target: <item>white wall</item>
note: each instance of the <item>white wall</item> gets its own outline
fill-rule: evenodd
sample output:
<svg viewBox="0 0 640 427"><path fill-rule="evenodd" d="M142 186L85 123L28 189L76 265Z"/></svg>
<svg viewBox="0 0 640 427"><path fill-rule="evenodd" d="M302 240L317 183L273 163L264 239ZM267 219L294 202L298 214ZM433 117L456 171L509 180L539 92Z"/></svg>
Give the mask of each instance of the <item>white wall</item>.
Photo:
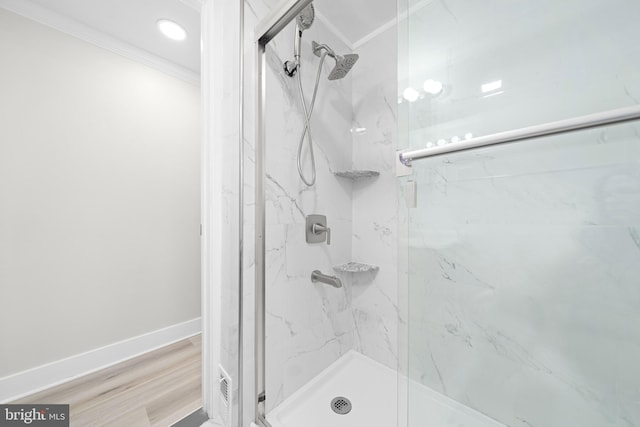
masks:
<svg viewBox="0 0 640 427"><path fill-rule="evenodd" d="M0 55L2 62L0 85L0 306L0 377L200 316L199 193L199 88L94 46L0 9Z"/></svg>

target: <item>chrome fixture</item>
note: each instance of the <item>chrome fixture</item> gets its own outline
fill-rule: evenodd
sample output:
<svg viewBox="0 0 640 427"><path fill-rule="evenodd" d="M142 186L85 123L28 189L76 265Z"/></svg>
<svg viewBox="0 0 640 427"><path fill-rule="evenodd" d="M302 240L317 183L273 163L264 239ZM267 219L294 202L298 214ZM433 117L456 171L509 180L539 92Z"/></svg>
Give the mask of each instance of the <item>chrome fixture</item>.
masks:
<svg viewBox="0 0 640 427"><path fill-rule="evenodd" d="M343 56L336 54L330 47L325 44L320 44L314 41L313 40L312 45L313 53L320 58L323 50L327 52L327 55L335 60L336 64L328 77L329 80L336 80L344 78L354 65L359 58L359 54L347 54Z"/></svg>
<svg viewBox="0 0 640 427"><path fill-rule="evenodd" d="M311 274L311 281L314 283L319 282L327 284L336 288L340 288L343 286L341 281L338 277L334 276L326 275L322 273L318 270L314 270Z"/></svg>
<svg viewBox="0 0 640 427"><path fill-rule="evenodd" d="M297 76L297 83L305 121L304 128L299 141L297 153L297 167L299 175L305 185L310 186L315 185L316 177L315 160L311 135L310 120L315 102L323 58L319 66L314 90L310 107L308 110L304 96L299 69L301 65L300 60L301 41L303 31L309 29L314 22L315 12L312 2L301 11L296 20L295 34L294 39L294 60L284 62L284 71L289 77ZM304 139L308 133L310 158L312 166L311 178L307 180L302 169L301 158Z"/></svg>
<svg viewBox="0 0 640 427"><path fill-rule="evenodd" d="M399 154L399 161L406 166L411 166L412 161L435 156L489 146L528 140L545 136L550 136L611 125L640 120L640 106L636 105L603 112L595 113L563 120L511 130L474 138L471 134L463 141L455 143L403 152Z"/></svg>
<svg viewBox="0 0 640 427"><path fill-rule="evenodd" d="M356 54L349 54L342 56L337 54L329 47L325 44L318 44L315 40L312 44L314 54L320 57L311 102L308 109L304 96L299 69L300 65L299 60L296 59L295 71L292 74L296 74L298 86L299 95L303 110L305 121L303 130L300 137L297 153L297 167L299 175L305 185L310 186L314 185L316 180L316 170L310 122L315 102L322 70L322 66L326 57L329 56L334 59L336 63L328 77L329 80L335 80L344 78L351 69L360 56ZM308 136L309 145L310 159L312 167L311 178L307 179L304 174L301 163L302 152L305 136ZM289 68L285 62L285 70L286 72ZM299 50L297 53L299 59Z"/></svg>
<svg viewBox="0 0 640 427"><path fill-rule="evenodd" d="M326 233L326 241L327 245L330 245L330 240L331 232L330 228L318 223L314 223L312 226L312 232L316 235L320 235L321 237L323 233Z"/></svg>
<svg viewBox="0 0 640 427"><path fill-rule="evenodd" d="M333 398L330 404L332 410L336 413L340 415L345 415L349 413L352 409L352 405L351 401L347 398L343 396L340 396Z"/></svg>
<svg viewBox="0 0 640 427"><path fill-rule="evenodd" d="M304 184L310 187L316 183L316 168L310 122L315 102L323 64L326 56L332 57L336 63L333 69L328 76L329 80L343 79L358 59L358 54L338 55L326 45L313 42L313 53L320 57L312 98L308 108L304 95L300 74L301 63L300 58L302 33L311 27L315 18L315 10L311 2L297 15L294 40L294 60L285 62L283 66L284 72L290 77L296 76L300 100L304 116L304 127L300 137L297 153L297 167L299 175ZM303 172L302 161L302 152L305 136L308 138L309 154L311 165L311 175L308 179Z"/></svg>
<svg viewBox="0 0 640 427"><path fill-rule="evenodd" d="M315 18L315 12L313 4L306 6L298 16L296 20L294 43L294 61L286 61L284 64L284 69L288 76L293 77L300 66L300 56L302 33L311 27Z"/></svg>
<svg viewBox="0 0 640 427"><path fill-rule="evenodd" d="M330 245L331 239L331 229L327 225L326 215L317 215L308 215L306 218L306 243L321 243L326 241L327 245Z"/></svg>

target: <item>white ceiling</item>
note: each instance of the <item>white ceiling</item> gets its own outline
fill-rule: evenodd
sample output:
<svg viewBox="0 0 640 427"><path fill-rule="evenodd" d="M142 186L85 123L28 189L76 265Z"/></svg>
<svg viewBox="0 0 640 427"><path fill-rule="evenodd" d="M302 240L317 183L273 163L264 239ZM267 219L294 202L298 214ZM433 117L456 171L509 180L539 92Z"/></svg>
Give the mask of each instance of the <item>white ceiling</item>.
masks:
<svg viewBox="0 0 640 427"><path fill-rule="evenodd" d="M121 53L128 50L126 46L133 47L138 53L149 54L152 63L158 63L152 58L159 58L171 65L184 70L192 76L190 80L197 80L200 72L200 16L199 9L203 0L0 0L0 6L16 12L61 30L95 43L98 34L98 41L104 42L102 35L120 44L115 50ZM396 14L396 0L313 0L318 17L349 46L356 47L372 33L393 21ZM179 42L168 39L157 31L156 23L157 19L171 19L184 26L189 36L185 41ZM112 44L107 39L106 43L96 43L109 48ZM87 28L94 33L88 36L83 28ZM133 52L134 57L141 56ZM64 27L75 27L71 30Z"/></svg>
<svg viewBox="0 0 640 427"><path fill-rule="evenodd" d="M200 0L54 0L21 0L21 3L32 3L39 7L79 22L95 30L143 51L150 53L197 74L200 72L200 14L196 9ZM157 30L156 23L157 19L170 19L182 25L186 30L188 35L186 40L181 42L171 40L165 37Z"/></svg>

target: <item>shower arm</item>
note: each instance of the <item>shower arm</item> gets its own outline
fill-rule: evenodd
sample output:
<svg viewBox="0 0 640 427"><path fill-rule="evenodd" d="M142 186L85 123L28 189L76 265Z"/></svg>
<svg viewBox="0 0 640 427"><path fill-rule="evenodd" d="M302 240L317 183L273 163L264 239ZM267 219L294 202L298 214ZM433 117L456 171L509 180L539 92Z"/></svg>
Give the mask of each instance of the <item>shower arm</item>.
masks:
<svg viewBox="0 0 640 427"><path fill-rule="evenodd" d="M332 57L332 58L337 60L338 56L328 45L324 44L318 44L318 43L314 41L312 45L313 52L316 56L320 57L321 55L321 51L324 50L326 51L328 56Z"/></svg>

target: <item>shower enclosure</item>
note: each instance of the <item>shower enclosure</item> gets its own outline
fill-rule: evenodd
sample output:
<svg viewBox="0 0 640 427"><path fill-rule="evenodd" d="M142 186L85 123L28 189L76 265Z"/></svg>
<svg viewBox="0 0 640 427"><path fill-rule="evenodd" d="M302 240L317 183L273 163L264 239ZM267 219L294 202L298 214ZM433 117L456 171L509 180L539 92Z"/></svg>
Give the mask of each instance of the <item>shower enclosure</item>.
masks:
<svg viewBox="0 0 640 427"><path fill-rule="evenodd" d="M245 261L244 286L255 285L255 294L245 293L244 325L256 339L245 343L244 416L262 427L505 427L605 427L640 426L640 310L640 49L639 5L632 0L567 2L431 1L292 0L279 2L245 0L245 23L256 49L245 44L245 104L256 110L245 110L245 252L255 254L255 261Z"/></svg>
<svg viewBox="0 0 640 427"><path fill-rule="evenodd" d="M396 3L385 3L376 13L382 22L366 22L367 10L355 17L351 6L346 14L335 0L285 2L254 27L258 48L256 69L258 104L256 123L256 311L256 422L271 427L300 426L395 425L397 421L397 283L396 204L397 181L393 169L395 163L396 65ZM369 42L363 38L389 22L384 38ZM378 64L380 48L385 49L390 60ZM393 198L392 203L378 197L380 190Z"/></svg>

